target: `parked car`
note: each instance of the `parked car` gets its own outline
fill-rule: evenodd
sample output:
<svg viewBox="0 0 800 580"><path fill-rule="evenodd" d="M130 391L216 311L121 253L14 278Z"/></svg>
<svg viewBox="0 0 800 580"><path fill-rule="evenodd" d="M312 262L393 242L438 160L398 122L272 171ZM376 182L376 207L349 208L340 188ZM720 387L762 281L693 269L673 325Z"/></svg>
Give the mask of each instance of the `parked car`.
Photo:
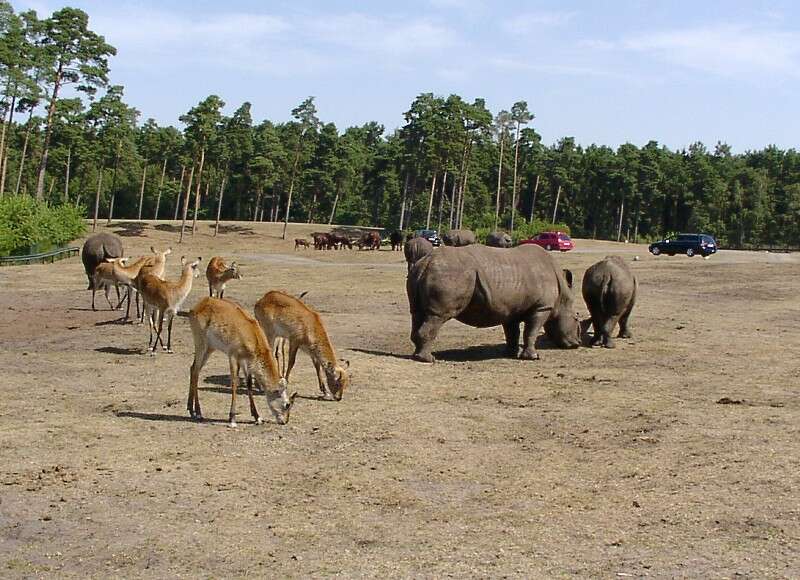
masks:
<svg viewBox="0 0 800 580"><path fill-rule="evenodd" d="M439 247L442 243L442 241L438 234L437 230L422 229L424 230L417 230L415 233L415 237L421 237L429 241L434 247Z"/></svg>
<svg viewBox="0 0 800 580"><path fill-rule="evenodd" d="M698 234L694 233L688 234L681 233L674 238L669 238L650 244L649 251L655 256L662 254L673 256L677 254L685 254L690 257L699 254L706 257L717 252L717 244L715 240L712 236L705 234Z"/></svg>
<svg viewBox="0 0 800 580"><path fill-rule="evenodd" d="M570 237L566 233L558 231L552 232L543 232L531 238L519 241L520 244L535 244L540 246L547 250L558 250L564 252L574 249L574 244Z"/></svg>

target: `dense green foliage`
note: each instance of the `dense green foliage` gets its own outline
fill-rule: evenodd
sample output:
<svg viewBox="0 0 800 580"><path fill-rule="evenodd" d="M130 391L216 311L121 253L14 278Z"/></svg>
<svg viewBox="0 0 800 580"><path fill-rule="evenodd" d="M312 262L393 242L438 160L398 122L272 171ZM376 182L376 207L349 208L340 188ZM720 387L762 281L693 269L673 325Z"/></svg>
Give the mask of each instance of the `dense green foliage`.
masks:
<svg viewBox="0 0 800 580"><path fill-rule="evenodd" d="M481 98L468 103L456 95L420 94L409 107L402 127L389 134L376 122L341 130L317 118L313 96L297 106L289 122L253 121L248 102L226 117L222 98L211 94L179 118L184 128L162 127L151 119L139 124L139 112L124 102L123 87L107 84L107 58L116 51L90 30L87 16L79 10L64 9L41 21L34 12L15 13L7 2L0 0L0 109L4 119L0 141L0 194L39 193L43 199L89 206L90 216L173 219L184 216L241 220L283 220L381 226L392 229L471 227L484 232L497 227L514 231L515 238L549 228L568 226L574 236L647 241L671 231L703 231L714 235L725 245L800 245L800 154L775 147L735 154L722 142L709 151L701 142L675 152L652 141L641 147L627 143L615 149L601 145L579 146L571 136L546 146L531 124L536 117L521 100L493 116ZM60 80L83 88L86 100L57 97L58 64L69 61L68 74Z"/></svg>
<svg viewBox="0 0 800 580"><path fill-rule="evenodd" d="M0 199L0 255L21 254L46 251L64 244L81 236L87 230L84 216L85 208L70 205L52 206L28 196L10 196Z"/></svg>

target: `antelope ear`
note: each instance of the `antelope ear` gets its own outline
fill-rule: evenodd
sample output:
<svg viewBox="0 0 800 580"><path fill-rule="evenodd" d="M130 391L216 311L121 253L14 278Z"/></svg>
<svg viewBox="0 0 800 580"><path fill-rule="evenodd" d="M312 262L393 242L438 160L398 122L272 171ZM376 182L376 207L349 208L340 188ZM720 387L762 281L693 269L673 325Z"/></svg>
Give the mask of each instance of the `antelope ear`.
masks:
<svg viewBox="0 0 800 580"><path fill-rule="evenodd" d="M573 288L573 276L572 272L568 269L564 269L563 272L569 288Z"/></svg>
<svg viewBox="0 0 800 580"><path fill-rule="evenodd" d="M288 384L287 380L283 377L278 381L278 385L281 390L285 390L288 386Z"/></svg>
<svg viewBox="0 0 800 580"><path fill-rule="evenodd" d="M157 254L155 247L153 246L150 247L151 252L155 254L156 252Z"/></svg>
<svg viewBox="0 0 800 580"><path fill-rule="evenodd" d="M236 261L233 261L231 265L231 268L236 269L238 266Z"/></svg>
<svg viewBox="0 0 800 580"><path fill-rule="evenodd" d="M185 256L181 256L180 261L182 266L185 266L186 262L186 260Z"/></svg>
<svg viewBox="0 0 800 580"><path fill-rule="evenodd" d="M171 253L172 252L172 248L170 247L163 253L166 255Z"/></svg>
<svg viewBox="0 0 800 580"><path fill-rule="evenodd" d="M339 359L343 364L344 368L347 369L350 367L350 361L345 359Z"/></svg>

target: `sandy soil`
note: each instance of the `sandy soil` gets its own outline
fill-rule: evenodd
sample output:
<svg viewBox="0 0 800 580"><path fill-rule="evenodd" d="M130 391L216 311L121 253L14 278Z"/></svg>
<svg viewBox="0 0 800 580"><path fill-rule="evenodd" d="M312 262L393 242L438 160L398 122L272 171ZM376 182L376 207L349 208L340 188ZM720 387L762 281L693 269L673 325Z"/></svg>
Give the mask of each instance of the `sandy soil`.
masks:
<svg viewBox="0 0 800 580"><path fill-rule="evenodd" d="M0 577L313 577L339 575L347 577L796 577L800 576L800 256L726 251L710 259L650 256L644 246L577 240L578 250L555 257L580 277L587 266L610 252L626 256L640 279L640 297L631 319L635 337L614 349L542 350L540 362L502 359L502 329L477 330L449 321L438 339L436 365L412 362L403 254L389 251L296 252L272 224L229 223L216 239L206 223L179 247L174 226L121 222L107 229L121 235L130 256L169 245L175 249L166 273L177 276L179 255L238 259L246 278L230 283L226 296L250 308L269 288L308 293L307 302L322 312L341 357L351 360L354 384L340 404L319 400L312 364L302 354L291 383L301 393L288 426L251 424L245 398L239 398L239 428L225 426L230 398L225 358L215 354L204 371L200 393L206 422L189 422L185 408L193 346L186 318L176 318L172 355L146 356L147 328L118 322L117 311L92 311L79 257L50 265L0 268ZM187 303L189 307L208 292L200 277ZM322 227L291 226L289 239Z"/></svg>

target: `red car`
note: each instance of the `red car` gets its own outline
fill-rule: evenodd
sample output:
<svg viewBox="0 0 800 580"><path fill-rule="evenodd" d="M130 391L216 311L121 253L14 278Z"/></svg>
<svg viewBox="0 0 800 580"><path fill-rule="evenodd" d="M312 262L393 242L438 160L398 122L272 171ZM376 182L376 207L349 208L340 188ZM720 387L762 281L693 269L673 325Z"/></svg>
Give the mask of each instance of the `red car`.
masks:
<svg viewBox="0 0 800 580"><path fill-rule="evenodd" d="M534 237L518 242L521 244L535 244L540 246L547 250L558 250L564 252L575 248L574 244L570 237L565 232L543 232Z"/></svg>

